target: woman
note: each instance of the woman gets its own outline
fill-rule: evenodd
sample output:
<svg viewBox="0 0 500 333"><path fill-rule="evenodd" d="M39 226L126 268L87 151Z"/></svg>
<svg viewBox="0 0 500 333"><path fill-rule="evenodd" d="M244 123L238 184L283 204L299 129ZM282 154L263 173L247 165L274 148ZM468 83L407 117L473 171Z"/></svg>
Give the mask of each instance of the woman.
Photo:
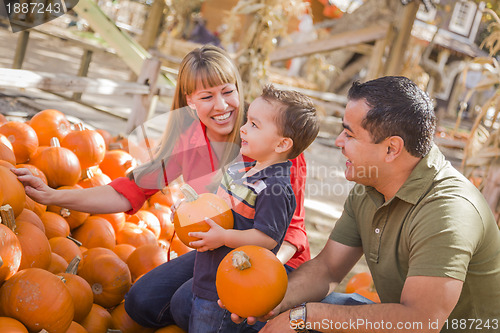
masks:
<svg viewBox="0 0 500 333"><path fill-rule="evenodd" d="M147 199L170 182L180 176L199 193L213 192L218 184L217 177L222 169L238 156L240 143L239 130L245 121L245 115L241 81L237 69L224 50L207 45L188 53L181 63L173 102L171 119L152 161L141 166L125 177L116 179L108 185L81 190L53 190L23 169L12 170L24 184L27 195L43 204L52 204L89 213L104 213L125 212L132 214L139 210ZM171 296L182 285L193 276L194 252L183 255L154 269L136 281L125 298L125 310L136 322L147 327L162 327L173 323L169 308ZM310 258L309 246L304 225L304 212L305 158L301 155L292 161L291 183L297 200L297 208L278 256L288 270L292 270Z"/></svg>

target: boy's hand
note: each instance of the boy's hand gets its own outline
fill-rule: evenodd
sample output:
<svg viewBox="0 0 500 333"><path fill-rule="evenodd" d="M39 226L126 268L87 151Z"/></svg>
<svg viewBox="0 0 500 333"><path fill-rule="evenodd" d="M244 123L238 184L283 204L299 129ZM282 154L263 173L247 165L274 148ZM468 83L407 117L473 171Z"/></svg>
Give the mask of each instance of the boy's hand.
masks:
<svg viewBox="0 0 500 333"><path fill-rule="evenodd" d="M205 217L205 222L210 225L210 229L206 232L190 232L188 235L192 237L198 238L201 240L190 242L189 246L195 248L199 251L202 252L215 249L225 245L225 233L226 229L223 228L209 218Z"/></svg>

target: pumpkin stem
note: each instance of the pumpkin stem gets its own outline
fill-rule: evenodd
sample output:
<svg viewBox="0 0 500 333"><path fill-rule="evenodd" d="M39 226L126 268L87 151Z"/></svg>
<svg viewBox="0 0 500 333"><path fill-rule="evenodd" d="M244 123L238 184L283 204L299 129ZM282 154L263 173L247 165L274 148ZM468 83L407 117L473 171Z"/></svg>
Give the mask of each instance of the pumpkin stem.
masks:
<svg viewBox="0 0 500 333"><path fill-rule="evenodd" d="M72 241L77 245L80 247L81 245L82 247L82 242L81 242L78 240L68 235L68 236L65 237L69 239Z"/></svg>
<svg viewBox="0 0 500 333"><path fill-rule="evenodd" d="M180 190L183 194L187 202L191 202L197 200L199 196L196 192L191 186L187 184L183 184L180 188Z"/></svg>
<svg viewBox="0 0 500 333"><path fill-rule="evenodd" d="M61 147L60 144L60 142L58 138L56 137L52 137L50 140L50 146L53 147Z"/></svg>
<svg viewBox="0 0 500 333"><path fill-rule="evenodd" d="M8 204L1 206L0 209L1 223L5 225L10 229L15 232L16 226L14 213L12 207Z"/></svg>
<svg viewBox="0 0 500 333"><path fill-rule="evenodd" d="M245 252L241 251L235 251L233 254L232 259L232 266L238 269L241 270L247 269L251 267L250 259L248 255Z"/></svg>
<svg viewBox="0 0 500 333"><path fill-rule="evenodd" d="M78 256L75 256L68 265L67 270L66 268L65 273L73 274L75 275L77 274L78 266L81 260L82 259Z"/></svg>
<svg viewBox="0 0 500 333"><path fill-rule="evenodd" d="M77 131L82 131L84 130L84 126L83 123L79 122L81 123L77 123L74 127L74 130Z"/></svg>

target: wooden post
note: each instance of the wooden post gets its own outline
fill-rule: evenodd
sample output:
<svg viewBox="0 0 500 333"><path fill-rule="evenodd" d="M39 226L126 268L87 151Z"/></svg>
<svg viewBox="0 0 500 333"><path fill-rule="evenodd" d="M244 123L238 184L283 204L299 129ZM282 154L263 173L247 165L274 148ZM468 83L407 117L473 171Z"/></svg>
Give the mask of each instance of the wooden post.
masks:
<svg viewBox="0 0 500 333"><path fill-rule="evenodd" d="M365 82L376 78L380 76L382 69L382 59L385 51L386 45L386 39L380 39L375 42L372 52L368 68L368 72L365 78Z"/></svg>
<svg viewBox="0 0 500 333"><path fill-rule="evenodd" d="M127 123L126 133L130 133L138 126L142 124L151 117L154 112L158 100L157 85L158 77L161 67L161 63L159 59L155 58L150 58L145 60L137 82L141 84L148 85L150 89L148 95L134 95L132 111Z"/></svg>
<svg viewBox="0 0 500 333"><path fill-rule="evenodd" d="M165 0L154 0L153 4L149 10L148 17L143 27L143 32L139 42L147 50L156 45L156 40L161 22L164 16L163 13L166 6Z"/></svg>
<svg viewBox="0 0 500 333"><path fill-rule="evenodd" d="M15 69L21 69L24 59L29 39L29 31L25 30L20 32L19 31L19 36L18 40L12 68Z"/></svg>
<svg viewBox="0 0 500 333"><path fill-rule="evenodd" d="M412 1L404 7L399 20L394 24L395 34L395 38L389 53L384 72L385 75L399 75L402 68L405 52L411 36L411 32L420 3L419 1Z"/></svg>
<svg viewBox="0 0 500 333"><path fill-rule="evenodd" d="M94 52L88 49L84 49L84 53L81 60L80 67L78 72L78 76L82 77L86 77L88 73L90 63L92 58L93 53ZM79 92L75 92L72 97L76 100L80 100L82 94Z"/></svg>

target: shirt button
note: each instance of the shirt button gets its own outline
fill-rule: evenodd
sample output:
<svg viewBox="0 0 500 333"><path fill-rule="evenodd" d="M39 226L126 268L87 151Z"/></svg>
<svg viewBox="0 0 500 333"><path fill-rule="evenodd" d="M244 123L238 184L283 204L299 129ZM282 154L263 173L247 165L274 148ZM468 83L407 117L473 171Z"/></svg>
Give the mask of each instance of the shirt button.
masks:
<svg viewBox="0 0 500 333"><path fill-rule="evenodd" d="M376 234L379 234L380 233L380 229L378 228L376 228L375 231Z"/></svg>
<svg viewBox="0 0 500 333"><path fill-rule="evenodd" d="M231 186L230 184L230 189L233 189L231 190L235 189L236 186L233 184Z"/></svg>

